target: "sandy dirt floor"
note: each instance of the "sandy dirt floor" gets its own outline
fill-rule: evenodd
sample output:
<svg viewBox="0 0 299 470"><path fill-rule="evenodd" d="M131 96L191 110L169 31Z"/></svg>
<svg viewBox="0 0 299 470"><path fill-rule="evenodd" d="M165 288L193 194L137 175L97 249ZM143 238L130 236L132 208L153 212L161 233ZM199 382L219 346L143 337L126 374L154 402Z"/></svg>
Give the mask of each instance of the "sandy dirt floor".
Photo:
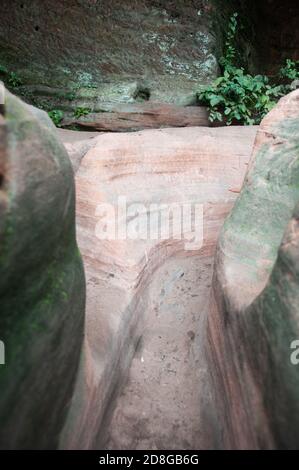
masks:
<svg viewBox="0 0 299 470"><path fill-rule="evenodd" d="M108 432L107 449L197 449L205 447L204 440L208 438L206 430L201 428L202 398L205 376L205 371L201 366L203 362L201 353L202 339L200 335L202 323L205 319L212 272L212 261L211 257L203 258L199 255L185 259L177 257L166 261L162 267L157 270L150 285L148 294L150 299L145 331L141 339L131 366L129 377L121 395L118 399Z"/></svg>

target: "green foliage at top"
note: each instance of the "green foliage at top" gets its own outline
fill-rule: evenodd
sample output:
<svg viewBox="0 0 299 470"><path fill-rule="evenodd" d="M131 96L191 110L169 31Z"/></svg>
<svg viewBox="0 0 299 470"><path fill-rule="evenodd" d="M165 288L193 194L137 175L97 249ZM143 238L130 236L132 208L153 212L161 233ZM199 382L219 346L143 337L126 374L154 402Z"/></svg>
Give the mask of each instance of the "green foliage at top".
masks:
<svg viewBox="0 0 299 470"><path fill-rule="evenodd" d="M225 51L224 56L220 59L220 63L224 69L232 66L236 62L237 52L235 46L236 38L238 30L238 13L234 13L229 20L227 34L225 44Z"/></svg>
<svg viewBox="0 0 299 470"><path fill-rule="evenodd" d="M48 112L49 117L51 118L56 127L60 127L61 123L63 119L64 115L63 111L56 109Z"/></svg>
<svg viewBox="0 0 299 470"><path fill-rule="evenodd" d="M23 83L21 79L18 75L18 74L14 72L10 72L8 78L8 83L12 88L16 88L22 85Z"/></svg>
<svg viewBox="0 0 299 470"><path fill-rule="evenodd" d="M4 66L0 64L0 75L4 76L3 77L3 79L7 84L9 86L12 88L16 88L22 85L23 83L22 79L19 76L16 72L10 71Z"/></svg>
<svg viewBox="0 0 299 470"><path fill-rule="evenodd" d="M81 116L85 116L89 114L91 111L91 109L90 108L82 107L77 107L75 110L74 115L76 118L80 118Z"/></svg>
<svg viewBox="0 0 299 470"><path fill-rule="evenodd" d="M290 91L289 85L278 84L271 84L268 77L260 75L253 76L245 72L244 68L236 66L237 51L235 46L238 27L238 15L236 12L230 19L226 38L224 55L220 61L224 74L198 94L198 98L201 103L208 106L211 122L217 121L220 122L224 121L226 125L236 124L236 123L248 125L260 124L261 120L274 106L279 98ZM293 80L298 77L298 72L296 63L287 59L286 65L280 72L281 77Z"/></svg>
<svg viewBox="0 0 299 470"><path fill-rule="evenodd" d="M281 78L293 81L299 79L299 61L295 61L288 59L287 58L285 66L281 68L280 73Z"/></svg>
<svg viewBox="0 0 299 470"><path fill-rule="evenodd" d="M265 76L258 75L254 76L245 73L243 68L238 69L233 67L228 67L224 72L223 76L217 79L211 86L206 88L204 92L200 94L200 100L209 106L210 114L210 121L221 121L225 118L226 125L230 125L237 122L241 124L250 125L259 124L265 115L273 108L277 101L284 93L283 87L279 85L274 87L269 84L269 79Z"/></svg>

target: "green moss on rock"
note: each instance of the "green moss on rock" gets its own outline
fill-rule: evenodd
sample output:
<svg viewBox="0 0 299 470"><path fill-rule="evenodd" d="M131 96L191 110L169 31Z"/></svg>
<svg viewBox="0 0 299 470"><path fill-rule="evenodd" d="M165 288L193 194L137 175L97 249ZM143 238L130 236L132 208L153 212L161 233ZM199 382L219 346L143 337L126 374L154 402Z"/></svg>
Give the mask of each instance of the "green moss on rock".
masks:
<svg viewBox="0 0 299 470"><path fill-rule="evenodd" d="M56 137L54 127L46 114L23 103L17 98L6 92L6 113L2 128L6 135L6 143L3 156L5 163L5 185L2 190L6 196L0 206L1 216L0 249L0 289L1 309L0 324L1 340L5 343L6 363L0 370L0 422L0 448L57 448L59 435L64 422L72 392L79 359L83 334L85 299L85 284L82 262L75 239L75 212L73 172L66 152Z"/></svg>

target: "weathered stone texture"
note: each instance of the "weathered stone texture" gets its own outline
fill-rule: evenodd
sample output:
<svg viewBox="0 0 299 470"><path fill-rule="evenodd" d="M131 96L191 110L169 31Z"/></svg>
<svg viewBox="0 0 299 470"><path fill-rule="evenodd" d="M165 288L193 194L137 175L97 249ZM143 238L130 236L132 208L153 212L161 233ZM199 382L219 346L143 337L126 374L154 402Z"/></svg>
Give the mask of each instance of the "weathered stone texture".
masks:
<svg viewBox="0 0 299 470"><path fill-rule="evenodd" d="M62 448L101 448L107 437L107 410L112 410L122 381L127 376L137 343L144 331L148 307L154 301L149 285L155 277L156 270L169 260L181 255L189 267L188 259L212 256L219 231L225 217L232 206L243 180L257 128L247 127L213 128L191 128L151 130L132 133L104 133L93 140L93 146L83 158L76 176L78 240L85 264L87 283L86 330L84 353L70 414L62 436L61 444ZM198 241L193 250L186 249L186 241L170 236L165 239L152 237L147 239L100 239L97 234L99 224L104 227L106 218L102 218L97 208L108 202L117 210L119 196L125 197L128 208L134 203L142 203L149 210L150 204L203 204L204 228L203 246ZM128 224L136 219L128 213L121 216L121 222ZM171 276L169 272L167 285L171 284ZM153 444L154 439L150 438L149 445ZM145 222L141 216L142 226Z"/></svg>
<svg viewBox="0 0 299 470"><path fill-rule="evenodd" d="M140 104L108 104L100 106L102 112L94 113L89 113L88 115L78 118L71 117L67 118L63 121L63 126L66 127L74 126L99 131L110 131L114 132L135 131L145 129L155 129L171 127L182 127L209 126L209 115L206 107L194 106L190 106L182 107L171 104L147 103Z"/></svg>
<svg viewBox="0 0 299 470"><path fill-rule="evenodd" d="M56 137L56 130L46 114L23 103L6 91L5 113L0 122L0 306L0 337L5 345L6 364L1 366L0 381L0 448L55 448L65 419L72 392L80 354L83 333L85 298L85 286L82 262L75 238L75 201L73 173L69 159L63 147Z"/></svg>
<svg viewBox="0 0 299 470"><path fill-rule="evenodd" d="M291 342L299 338L298 255L299 149L299 91L295 91L280 101L276 108L264 119L258 132L250 167L240 196L225 224L219 240L216 256L207 348L215 398L216 419L215 438L220 447L237 448L298 448L299 410L299 368L291 363Z"/></svg>
<svg viewBox="0 0 299 470"><path fill-rule="evenodd" d="M78 97L90 94L104 94L104 101L126 101L131 98L147 99L148 91L154 100L178 103L195 100L195 92L199 84L208 82L217 76L216 42L210 20L211 1L202 0L170 2L166 1L142 0L83 1L79 0L36 0L20 2L15 0L3 0L1 3L0 46L0 63L19 74L26 85L23 89L29 99L34 97L35 101L49 107L50 102L54 108L57 102L67 107L73 105L66 94L74 89ZM135 89L136 97L126 96L126 87Z"/></svg>

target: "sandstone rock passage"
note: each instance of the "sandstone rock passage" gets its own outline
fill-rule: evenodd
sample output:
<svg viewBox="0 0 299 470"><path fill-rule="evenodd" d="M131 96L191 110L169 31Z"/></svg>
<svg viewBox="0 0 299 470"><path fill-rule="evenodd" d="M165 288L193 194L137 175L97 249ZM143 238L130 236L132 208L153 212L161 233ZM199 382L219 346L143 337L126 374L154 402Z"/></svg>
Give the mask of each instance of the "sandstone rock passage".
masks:
<svg viewBox="0 0 299 470"><path fill-rule="evenodd" d="M200 423L194 424L200 413L200 398L204 382L195 377L191 379L192 368L201 367L196 361L201 357L198 349L202 343L199 338L207 300L208 287L211 275L211 261L218 233L224 218L231 208L242 183L256 132L256 128L196 128L151 130L135 133L103 134L93 140L92 147L84 157L77 173L77 216L79 245L84 258L87 282L86 332L83 357L69 419L62 435L61 448L100 448L106 445L117 446L122 444L127 448L148 445L152 448L157 444L191 448L202 440L198 433ZM108 204L117 209L120 197L126 197L127 206L142 202L146 213L151 203L203 204L204 224L204 243L189 251L184 240L169 237L163 240L99 239L96 234L101 215L98 208L103 204ZM150 390L157 395L153 415L138 416L139 404L134 400L131 409L135 410L131 419L124 414L119 422L116 417L109 429L109 423L114 406L113 393L118 393L127 374L138 342L143 334L146 362L150 353L157 356L145 372L156 385ZM164 393L157 376L163 353L166 365L173 360L164 323L166 318L178 328L178 358L183 361L174 382L180 398L168 409L166 388ZM187 412L195 415L184 433L184 404L178 406L189 386L193 405ZM145 394L147 386L141 371L136 370L136 390ZM134 437L133 425L140 430L144 421L149 432L140 440ZM171 438L175 423L171 418L178 409L177 426L181 429L172 443ZM164 296L157 291L159 286L169 300L173 291L174 297L169 306L158 305ZM169 435L162 437L163 418L168 423ZM122 222L127 223L134 219L133 214L123 214ZM203 285L200 295L196 286L202 271ZM145 412L150 412L149 394L144 399ZM174 292L177 286L187 293ZM184 379L182 374L189 374L189 382ZM160 333L161 345L155 343ZM182 301L181 310L174 305ZM109 434L114 441L106 442ZM151 328L145 331L145 322ZM125 402L122 414L128 408ZM186 287L194 286L191 293ZM168 369L178 366L173 363ZM155 324L157 329L150 333ZM150 343L153 350L149 353Z"/></svg>
<svg viewBox="0 0 299 470"><path fill-rule="evenodd" d="M292 342L297 339L298 293L298 90L280 101L259 127L206 128L200 127L149 130L131 133L83 133L61 130L57 133L45 113L27 105L8 93L1 118L0 175L0 195L1 273L1 333L5 343L8 367L1 375L1 448L126 449L297 448L297 407L298 373L291 360ZM171 204L199 207L203 225L190 226L183 234L177 218L162 218ZM83 345L85 293L82 265L75 238L73 172L65 151L57 139L57 134L68 150L76 172L78 241L85 263L87 290L85 334ZM160 213L162 229L167 236L148 236L148 216L153 213ZM124 237L110 230L117 226L127 231Z"/></svg>
<svg viewBox="0 0 299 470"><path fill-rule="evenodd" d="M92 462L134 468L137 464L204 465L201 450L252 449L299 449L299 0L0 0L0 450L51 450L48 454L26 452L5 454L11 461L17 454L23 466L35 459L55 463L66 458L69 467ZM250 463L247 453L223 453L218 456L221 467L227 458ZM56 452L52 450L92 450L96 452ZM144 461L135 458L137 450L143 450Z"/></svg>

